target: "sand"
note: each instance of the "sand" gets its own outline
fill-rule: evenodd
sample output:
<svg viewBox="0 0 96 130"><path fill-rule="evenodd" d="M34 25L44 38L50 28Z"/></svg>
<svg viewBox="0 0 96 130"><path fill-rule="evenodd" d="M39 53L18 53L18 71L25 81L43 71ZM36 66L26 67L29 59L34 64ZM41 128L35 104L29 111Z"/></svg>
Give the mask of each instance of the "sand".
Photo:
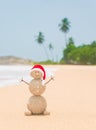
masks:
<svg viewBox="0 0 96 130"><path fill-rule="evenodd" d="M42 116L44 115L38 116L25 116L24 113L27 110L26 105L28 100L31 95L31 94L28 89L28 86L23 83L18 84L4 87L0 88L0 130L96 130L96 66L79 66L65 65L59 66L61 65L55 66L47 66L57 68L57 70L55 73L55 80L49 83L45 92L43 95L46 98L47 102L47 109L50 113L50 115Z"/></svg>

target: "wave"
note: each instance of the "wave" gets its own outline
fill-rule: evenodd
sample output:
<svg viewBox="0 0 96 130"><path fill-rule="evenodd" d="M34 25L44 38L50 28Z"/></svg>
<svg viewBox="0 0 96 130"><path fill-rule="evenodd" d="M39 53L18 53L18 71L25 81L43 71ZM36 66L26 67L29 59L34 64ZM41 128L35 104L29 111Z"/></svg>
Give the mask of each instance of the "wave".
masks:
<svg viewBox="0 0 96 130"><path fill-rule="evenodd" d="M16 84L20 83L20 82L22 78L27 81L29 82L32 78L31 76L30 78L30 71L32 67L33 66L21 65L0 65L0 87L8 86L9 85ZM48 76L53 75L54 71L56 71L56 69L54 68L49 68L47 67L45 68L46 72L47 77Z"/></svg>

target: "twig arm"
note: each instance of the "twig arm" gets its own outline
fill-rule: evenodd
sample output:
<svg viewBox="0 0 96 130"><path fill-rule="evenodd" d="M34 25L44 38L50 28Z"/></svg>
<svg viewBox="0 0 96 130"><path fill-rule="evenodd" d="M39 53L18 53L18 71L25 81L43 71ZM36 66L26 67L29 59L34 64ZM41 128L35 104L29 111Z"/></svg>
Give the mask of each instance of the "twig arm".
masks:
<svg viewBox="0 0 96 130"><path fill-rule="evenodd" d="M21 82L23 82L28 85L30 84L24 80L23 79L22 77Z"/></svg>
<svg viewBox="0 0 96 130"><path fill-rule="evenodd" d="M43 84L46 85L52 80L54 80L54 79L51 75L51 78L45 83Z"/></svg>

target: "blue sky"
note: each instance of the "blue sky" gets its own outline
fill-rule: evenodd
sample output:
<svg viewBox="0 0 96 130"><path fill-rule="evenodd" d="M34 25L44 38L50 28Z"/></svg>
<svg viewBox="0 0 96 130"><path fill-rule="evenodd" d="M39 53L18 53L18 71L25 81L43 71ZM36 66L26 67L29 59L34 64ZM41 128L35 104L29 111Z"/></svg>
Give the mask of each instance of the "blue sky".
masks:
<svg viewBox="0 0 96 130"><path fill-rule="evenodd" d="M16 1L10 0L4 0L0 1L0 56L12 55L14 56L26 58L38 61L46 60L47 58L45 53L42 47L42 45L38 45L38 44L35 40L36 36L40 31L44 34L45 38L45 40L44 44L46 47L49 54L50 59L51 55L48 49L48 43L52 43L54 47L53 54L54 52L54 59L55 61L60 60L61 57L62 59L62 52L65 46L64 35L59 29L58 25L60 24L62 19L66 17L68 18L71 23L71 27L69 32L66 37L73 37L74 41L77 46L84 44L82 43L88 44L95 40L96 40L96 14L95 16L96 8L96 1L94 0L33 0L14 0Z"/></svg>

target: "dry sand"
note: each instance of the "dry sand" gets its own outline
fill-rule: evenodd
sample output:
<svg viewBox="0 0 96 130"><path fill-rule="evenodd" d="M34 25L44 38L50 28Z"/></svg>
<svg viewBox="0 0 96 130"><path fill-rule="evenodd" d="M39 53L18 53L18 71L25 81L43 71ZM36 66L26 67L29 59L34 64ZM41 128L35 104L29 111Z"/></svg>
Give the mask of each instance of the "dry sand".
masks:
<svg viewBox="0 0 96 130"><path fill-rule="evenodd" d="M96 130L96 66L71 66L63 65L61 66L48 66L51 67L55 67L58 69L55 73L55 80L48 84L45 92L43 95L46 99L48 104L47 109L52 114L45 116L25 116L24 113L27 109L26 106L28 99L31 95L31 94L28 89L28 86L23 83L16 85L0 88L0 130Z"/></svg>

